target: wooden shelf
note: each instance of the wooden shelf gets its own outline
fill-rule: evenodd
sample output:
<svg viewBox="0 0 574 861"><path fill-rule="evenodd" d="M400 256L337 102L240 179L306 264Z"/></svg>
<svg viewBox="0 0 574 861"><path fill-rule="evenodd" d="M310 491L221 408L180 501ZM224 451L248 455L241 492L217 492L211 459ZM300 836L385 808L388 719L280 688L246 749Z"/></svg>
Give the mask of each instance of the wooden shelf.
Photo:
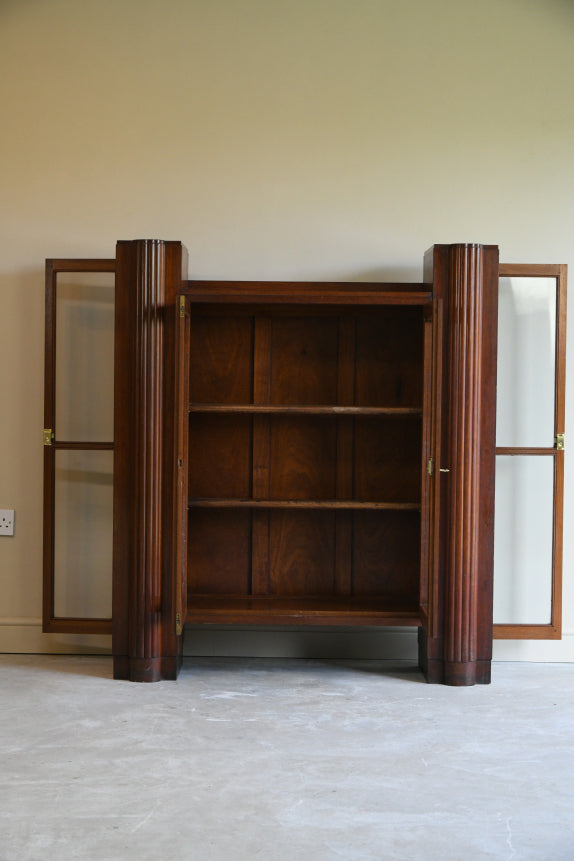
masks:
<svg viewBox="0 0 574 861"><path fill-rule="evenodd" d="M190 498L188 502L188 508L231 508L284 509L310 509L355 510L384 510L407 511L420 511L421 503L391 502L344 500L301 500L297 499L285 500L222 498Z"/></svg>
<svg viewBox="0 0 574 861"><path fill-rule="evenodd" d="M351 625L384 625L417 626L421 625L421 609L415 602L393 600L380 597L364 598L321 596L295 596L291 597L255 596L248 597L189 594L186 619L187 624L240 624Z"/></svg>
<svg viewBox="0 0 574 861"><path fill-rule="evenodd" d="M422 416L422 408L416 407L380 407L358 406L306 405L240 404L210 404L190 403L189 408L190 413L225 414L265 414L347 416Z"/></svg>

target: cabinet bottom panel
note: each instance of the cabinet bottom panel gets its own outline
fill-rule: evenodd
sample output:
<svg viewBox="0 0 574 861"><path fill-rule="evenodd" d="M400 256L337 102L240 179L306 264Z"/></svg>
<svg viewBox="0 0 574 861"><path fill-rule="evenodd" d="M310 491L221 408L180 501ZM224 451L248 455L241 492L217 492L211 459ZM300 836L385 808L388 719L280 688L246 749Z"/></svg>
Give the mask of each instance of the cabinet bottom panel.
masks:
<svg viewBox="0 0 574 861"><path fill-rule="evenodd" d="M382 598L375 599L327 598L322 596L260 597L244 597L189 594L186 622L190 624L264 624L378 626L382 625L417 626L421 625L421 611L416 603Z"/></svg>

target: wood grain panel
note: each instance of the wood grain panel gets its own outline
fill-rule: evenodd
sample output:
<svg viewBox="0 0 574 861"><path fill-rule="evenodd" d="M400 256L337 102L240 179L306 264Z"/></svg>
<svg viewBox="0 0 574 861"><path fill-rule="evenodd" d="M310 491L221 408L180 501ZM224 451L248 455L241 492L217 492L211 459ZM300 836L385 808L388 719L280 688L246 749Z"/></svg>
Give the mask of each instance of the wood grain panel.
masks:
<svg viewBox="0 0 574 861"><path fill-rule="evenodd" d="M249 510L210 510L195 509L189 513L188 530L188 595L193 593L243 595L250 595L251 551L251 516Z"/></svg>
<svg viewBox="0 0 574 861"><path fill-rule="evenodd" d="M270 552L269 593L275 595L333 595L335 574L335 516L334 512L311 511L274 510L269 513Z"/></svg>
<svg viewBox="0 0 574 861"><path fill-rule="evenodd" d="M357 354L355 404L367 406L398 406L421 407L422 401L423 375L422 371L423 347L422 312L408 309L390 309L367 315L360 315L357 320Z"/></svg>
<svg viewBox="0 0 574 861"><path fill-rule="evenodd" d="M354 517L353 581L353 596L384 596L388 598L418 602L420 567L420 516L418 512L355 512Z"/></svg>
<svg viewBox="0 0 574 861"><path fill-rule="evenodd" d="M190 497L234 497L245 498L251 496L252 452L252 418L244 415L195 415L190 416L189 439L189 470L188 487Z"/></svg>
<svg viewBox="0 0 574 861"><path fill-rule="evenodd" d="M338 320L334 317L276 317L271 320L271 358L270 403L297 404L328 404L337 403Z"/></svg>
<svg viewBox="0 0 574 861"><path fill-rule="evenodd" d="M282 416L270 418L270 472L269 495L270 499L333 499L335 495L337 431L336 422L331 418L303 417L293 418Z"/></svg>
<svg viewBox="0 0 574 861"><path fill-rule="evenodd" d="M422 427L420 417L387 419L362 418L355 420L355 499L364 501L421 502L421 461Z"/></svg>
<svg viewBox="0 0 574 861"><path fill-rule="evenodd" d="M204 316L192 314L190 325L190 401L200 403L250 403L252 399L253 347L253 320L248 316Z"/></svg>

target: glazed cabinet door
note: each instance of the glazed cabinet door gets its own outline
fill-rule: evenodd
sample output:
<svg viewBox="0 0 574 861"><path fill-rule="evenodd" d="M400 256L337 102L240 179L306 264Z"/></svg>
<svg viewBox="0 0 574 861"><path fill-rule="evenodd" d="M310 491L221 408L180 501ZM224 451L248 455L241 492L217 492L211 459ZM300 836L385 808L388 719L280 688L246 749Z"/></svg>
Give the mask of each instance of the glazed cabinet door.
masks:
<svg viewBox="0 0 574 861"><path fill-rule="evenodd" d="M51 259L46 261L44 481L43 632L51 633L110 634L112 629L112 545L113 523L114 425L113 383L114 357L115 259Z"/></svg>
<svg viewBox="0 0 574 861"><path fill-rule="evenodd" d="M499 264L499 305L496 482L494 562L494 637L498 639L560 639L562 627L562 552L563 534L566 337L566 264Z"/></svg>

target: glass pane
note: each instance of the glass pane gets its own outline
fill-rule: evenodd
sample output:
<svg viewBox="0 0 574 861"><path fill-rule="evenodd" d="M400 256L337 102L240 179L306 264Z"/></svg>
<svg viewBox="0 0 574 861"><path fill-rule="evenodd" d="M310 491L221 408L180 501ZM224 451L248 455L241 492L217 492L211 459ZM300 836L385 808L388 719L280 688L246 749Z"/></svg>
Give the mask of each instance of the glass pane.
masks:
<svg viewBox="0 0 574 861"><path fill-rule="evenodd" d="M55 617L111 618L112 598L113 461L113 451L72 451L60 450L55 452L55 549L54 570L55 592Z"/></svg>
<svg viewBox="0 0 574 861"><path fill-rule="evenodd" d="M499 282L498 367L497 418L497 445L508 447L552 447L554 442L554 395L555 373L556 307L556 278L501 277Z"/></svg>
<svg viewBox="0 0 574 861"><path fill-rule="evenodd" d="M553 512L553 492L554 458L550 456L497 456L496 461L495 533L494 552L494 622L501 624L549 624L551 620Z"/></svg>
<svg viewBox="0 0 574 861"><path fill-rule="evenodd" d="M58 273L56 291L56 413L55 420L56 438L60 441L113 441L113 368L114 346L114 273Z"/></svg>

